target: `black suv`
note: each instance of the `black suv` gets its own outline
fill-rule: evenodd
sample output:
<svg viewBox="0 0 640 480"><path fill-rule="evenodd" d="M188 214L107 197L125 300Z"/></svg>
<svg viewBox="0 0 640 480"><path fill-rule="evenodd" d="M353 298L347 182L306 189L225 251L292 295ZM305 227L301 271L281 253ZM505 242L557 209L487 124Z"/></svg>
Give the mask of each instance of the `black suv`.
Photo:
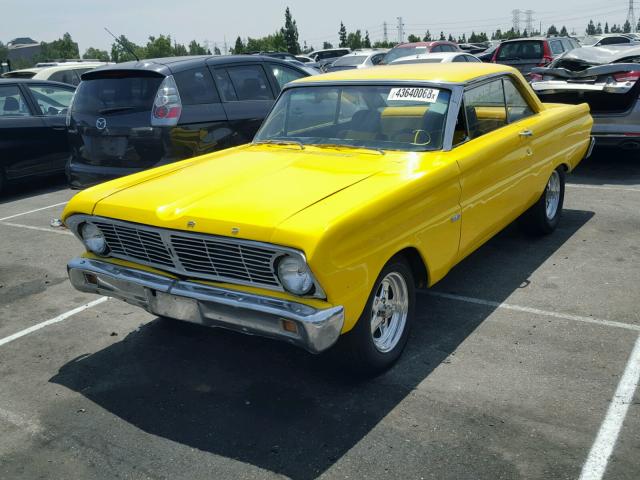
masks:
<svg viewBox="0 0 640 480"><path fill-rule="evenodd" d="M312 73L311 69L301 68L276 58L241 55L236 56L207 56L162 58L123 63L94 70L83 74L67 118L68 133L71 146L71 156L67 166L67 176L71 187L80 188L167 163L250 142L284 84Z"/></svg>

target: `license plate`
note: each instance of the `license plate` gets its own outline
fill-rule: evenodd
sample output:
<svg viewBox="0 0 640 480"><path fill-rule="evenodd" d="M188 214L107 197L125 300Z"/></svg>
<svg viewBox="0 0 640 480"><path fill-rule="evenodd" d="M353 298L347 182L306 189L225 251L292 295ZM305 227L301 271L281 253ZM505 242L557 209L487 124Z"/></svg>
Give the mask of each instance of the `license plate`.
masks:
<svg viewBox="0 0 640 480"><path fill-rule="evenodd" d="M120 137L97 137L91 138L91 148L96 154L109 156L120 157L125 155L128 141L126 137L118 136Z"/></svg>
<svg viewBox="0 0 640 480"><path fill-rule="evenodd" d="M157 315L185 321L198 322L200 318L199 308L196 300L189 298L172 295L156 291L154 296L151 296L153 313Z"/></svg>

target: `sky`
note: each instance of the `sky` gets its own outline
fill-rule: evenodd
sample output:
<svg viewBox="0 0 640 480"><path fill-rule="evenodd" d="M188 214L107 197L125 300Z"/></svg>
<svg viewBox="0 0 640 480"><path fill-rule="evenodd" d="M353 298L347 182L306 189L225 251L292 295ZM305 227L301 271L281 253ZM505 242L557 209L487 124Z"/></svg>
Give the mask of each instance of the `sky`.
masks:
<svg viewBox="0 0 640 480"><path fill-rule="evenodd" d="M283 25L285 8L289 6L298 26L301 43L320 48L325 40L337 45L339 25L342 20L349 31L368 30L372 41L383 39L383 22L387 22L388 40L398 40L397 17L403 17L405 36L411 33L423 36L425 31L451 33L457 36L465 33L512 28L512 9L534 10L533 19L535 25L542 23L545 32L550 24L564 25L582 35L589 20L622 24L627 17L628 0L539 0L527 2L523 0L456 0L454 8L442 8L447 2L432 2L428 0L404 0L400 2L378 2L383 6L375 7L375 2L335 0L312 1L292 0L285 1L251 0L221 2L212 0L85 0L81 2L66 0L0 0L3 19L0 40L5 43L17 37L30 37L37 41L53 41L68 31L79 45L82 54L89 46L109 50L113 39L103 30L105 26L117 35L124 34L135 43L145 44L149 35L168 34L178 42L186 44L193 39L212 48L214 43L223 51L225 39L230 47L238 36L259 37L276 31ZM640 16L640 1L636 16ZM524 27L524 13L520 24Z"/></svg>

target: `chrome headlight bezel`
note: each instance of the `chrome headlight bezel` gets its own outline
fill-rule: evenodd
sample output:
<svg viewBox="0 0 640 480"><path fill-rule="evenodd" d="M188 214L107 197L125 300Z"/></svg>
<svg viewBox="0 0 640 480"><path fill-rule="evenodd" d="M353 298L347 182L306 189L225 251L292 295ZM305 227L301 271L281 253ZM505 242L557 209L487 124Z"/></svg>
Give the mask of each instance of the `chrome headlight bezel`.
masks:
<svg viewBox="0 0 640 480"><path fill-rule="evenodd" d="M100 256L108 256L109 248L105 237L102 231L94 224L90 222L84 222L78 226L78 233L88 251Z"/></svg>
<svg viewBox="0 0 640 480"><path fill-rule="evenodd" d="M303 296L313 294L315 289L316 283L314 278L305 260L301 256L285 255L279 258L275 266L276 274L283 288L288 292L298 296Z"/></svg>

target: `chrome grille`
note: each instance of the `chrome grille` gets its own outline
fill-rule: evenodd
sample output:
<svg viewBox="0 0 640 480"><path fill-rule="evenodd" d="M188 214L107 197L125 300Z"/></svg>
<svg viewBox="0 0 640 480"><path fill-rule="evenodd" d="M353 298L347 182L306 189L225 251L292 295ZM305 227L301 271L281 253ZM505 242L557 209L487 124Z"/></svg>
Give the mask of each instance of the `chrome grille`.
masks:
<svg viewBox="0 0 640 480"><path fill-rule="evenodd" d="M90 220L103 232L112 257L137 262L142 264L188 277L267 287L272 289L283 290L274 270L275 260L289 251L285 248L272 248L267 244L202 234L188 233L96 217Z"/></svg>

